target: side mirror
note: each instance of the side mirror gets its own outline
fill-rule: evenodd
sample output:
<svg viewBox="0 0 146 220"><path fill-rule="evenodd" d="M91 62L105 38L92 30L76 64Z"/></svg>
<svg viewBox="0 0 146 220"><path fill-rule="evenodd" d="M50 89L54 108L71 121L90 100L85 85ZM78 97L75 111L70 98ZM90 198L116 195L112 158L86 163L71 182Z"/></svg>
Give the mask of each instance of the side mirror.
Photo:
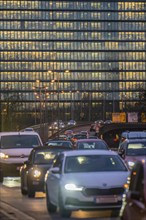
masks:
<svg viewBox="0 0 146 220"><path fill-rule="evenodd" d="M124 159L125 157L125 151L126 150L122 149L117 153Z"/></svg>
<svg viewBox="0 0 146 220"><path fill-rule="evenodd" d="M58 167L53 167L52 169L51 167L49 171L55 174L60 174L60 168Z"/></svg>

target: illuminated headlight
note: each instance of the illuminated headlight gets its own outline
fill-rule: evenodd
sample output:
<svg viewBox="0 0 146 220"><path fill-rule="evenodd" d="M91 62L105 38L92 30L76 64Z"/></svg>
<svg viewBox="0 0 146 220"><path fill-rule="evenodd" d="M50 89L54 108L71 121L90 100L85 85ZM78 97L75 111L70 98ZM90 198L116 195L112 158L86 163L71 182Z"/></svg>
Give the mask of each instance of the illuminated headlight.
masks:
<svg viewBox="0 0 146 220"><path fill-rule="evenodd" d="M37 169L33 170L33 173L32 174L34 178L39 178L41 175L41 171Z"/></svg>
<svg viewBox="0 0 146 220"><path fill-rule="evenodd" d="M10 157L8 155L1 152L0 154L0 158L3 159L8 159Z"/></svg>
<svg viewBox="0 0 146 220"><path fill-rule="evenodd" d="M131 168L133 167L135 163L131 161L128 161L128 165L130 169Z"/></svg>
<svg viewBox="0 0 146 220"><path fill-rule="evenodd" d="M79 186L74 185L76 184L66 184L65 187L66 190L71 191L82 191L83 189L83 187Z"/></svg>

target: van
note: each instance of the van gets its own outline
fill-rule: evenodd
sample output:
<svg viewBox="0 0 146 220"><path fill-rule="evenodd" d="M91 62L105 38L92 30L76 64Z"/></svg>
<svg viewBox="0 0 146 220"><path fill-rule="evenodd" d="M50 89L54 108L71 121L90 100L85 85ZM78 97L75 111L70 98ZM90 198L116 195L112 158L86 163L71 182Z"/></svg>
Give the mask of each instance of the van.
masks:
<svg viewBox="0 0 146 220"><path fill-rule="evenodd" d="M0 177L0 181L3 182L3 177L8 176L19 176L19 171L22 164L27 160L30 153L33 148L39 146L43 146L42 140L37 132L33 132L26 131L22 132L0 132Z"/></svg>

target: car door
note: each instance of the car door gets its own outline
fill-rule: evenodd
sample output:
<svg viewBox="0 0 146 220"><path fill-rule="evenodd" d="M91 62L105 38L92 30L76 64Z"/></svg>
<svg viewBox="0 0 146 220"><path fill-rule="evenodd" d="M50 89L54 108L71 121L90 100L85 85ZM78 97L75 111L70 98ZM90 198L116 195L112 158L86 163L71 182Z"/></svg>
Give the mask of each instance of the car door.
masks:
<svg viewBox="0 0 146 220"><path fill-rule="evenodd" d="M55 173L51 172L49 173L49 177L47 181L49 183L47 183L49 187L48 187L50 199L54 204L57 204L58 202L58 194L60 186L60 182L62 173L62 168L63 158L63 154L59 154L61 155L58 155L53 165L53 168L58 167L60 171L59 173Z"/></svg>
<svg viewBox="0 0 146 220"><path fill-rule="evenodd" d="M127 204L124 211L124 220L144 220L146 216L146 208L144 204L144 171L142 163L137 163L133 170L132 169L131 175L131 179L129 189L129 197L127 193ZM138 196L135 196L136 195Z"/></svg>

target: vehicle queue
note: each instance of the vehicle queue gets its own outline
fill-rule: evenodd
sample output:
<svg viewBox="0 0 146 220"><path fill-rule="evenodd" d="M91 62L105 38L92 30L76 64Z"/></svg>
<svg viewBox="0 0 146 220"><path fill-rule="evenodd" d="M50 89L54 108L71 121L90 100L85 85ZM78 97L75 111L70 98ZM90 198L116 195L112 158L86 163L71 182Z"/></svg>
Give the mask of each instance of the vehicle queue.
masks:
<svg viewBox="0 0 146 220"><path fill-rule="evenodd" d="M138 210L142 207L142 213L138 219L139 220L143 220L146 215L146 186L145 182L146 174L146 139L143 135L132 139L134 142L129 141L128 136L121 142L117 152L114 152L107 146L105 141L95 136L95 138L89 138L89 134L88 131L86 139L83 130L75 141L73 141L70 135L68 140L48 140L45 146L34 146L28 158L21 167L20 171L21 183L21 191L22 195L28 195L28 197L35 197L35 191L42 191L46 193L46 207L49 213L55 212L59 207L59 212L62 217L70 217L73 210L104 210L111 209L113 216L119 216L123 220L130 220L134 210L126 208L131 201ZM130 152L132 148L132 154L136 158L132 161L126 162L126 152ZM128 142L130 142L130 147L125 147L121 154L121 146ZM142 168L134 168L138 166ZM97 146L97 141L99 145Z"/></svg>

